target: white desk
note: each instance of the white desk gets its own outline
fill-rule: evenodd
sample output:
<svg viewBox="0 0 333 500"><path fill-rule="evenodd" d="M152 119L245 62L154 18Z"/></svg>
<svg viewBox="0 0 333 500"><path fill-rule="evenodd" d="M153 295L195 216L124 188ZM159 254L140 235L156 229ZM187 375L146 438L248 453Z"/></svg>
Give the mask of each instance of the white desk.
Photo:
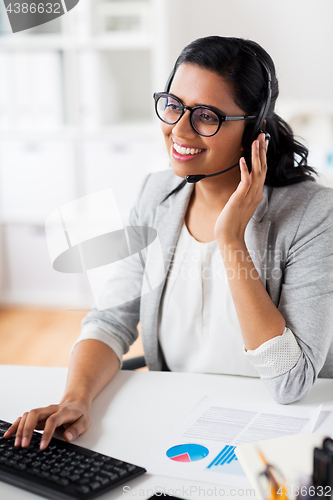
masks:
<svg viewBox="0 0 333 500"><path fill-rule="evenodd" d="M274 403L272 398L260 379L231 376L188 374L164 372L135 372L121 371L95 400L91 412L92 424L87 433L77 439L74 443L139 465L142 458L206 395L223 399ZM0 365L1 395L0 410L0 419L11 422L24 412L36 407L57 403L63 394L67 370L63 368L22 367ZM217 487L206 483L194 483L187 480L154 476L146 474L128 483L131 491L124 496L122 486L106 495L100 496L101 500L128 499L145 499L152 495L152 490L158 487L168 490L179 488L178 495L196 500L207 498L220 498L207 490ZM333 404L333 380L319 379L307 398L295 404L317 406L322 403ZM0 500L36 500L40 497L0 482ZM244 493L238 497L255 499L254 495ZM230 489L225 486L225 498ZM316 431L321 432L320 426Z"/></svg>

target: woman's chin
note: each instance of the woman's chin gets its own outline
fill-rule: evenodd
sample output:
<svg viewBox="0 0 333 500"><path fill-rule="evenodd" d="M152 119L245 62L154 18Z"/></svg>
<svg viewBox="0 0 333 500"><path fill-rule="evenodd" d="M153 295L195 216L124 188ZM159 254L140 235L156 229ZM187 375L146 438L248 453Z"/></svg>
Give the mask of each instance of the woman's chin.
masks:
<svg viewBox="0 0 333 500"><path fill-rule="evenodd" d="M187 175L190 175L196 173L188 166L180 164L177 162L171 161L171 167L175 175L179 177L184 179Z"/></svg>

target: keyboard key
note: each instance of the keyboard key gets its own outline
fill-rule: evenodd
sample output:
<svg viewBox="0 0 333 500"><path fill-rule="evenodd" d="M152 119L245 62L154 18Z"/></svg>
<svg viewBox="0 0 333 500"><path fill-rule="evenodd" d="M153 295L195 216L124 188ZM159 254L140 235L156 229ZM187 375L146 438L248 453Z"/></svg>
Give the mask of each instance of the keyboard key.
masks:
<svg viewBox="0 0 333 500"><path fill-rule="evenodd" d="M112 481L114 481L119 478L118 474L108 471L102 470L100 472L103 474L107 475L111 480Z"/></svg>
<svg viewBox="0 0 333 500"><path fill-rule="evenodd" d="M103 464L103 462L99 461L94 461L93 464L94 467L101 467Z"/></svg>
<svg viewBox="0 0 333 500"><path fill-rule="evenodd" d="M120 475L118 476L123 476L128 474L128 472L126 470L119 467L114 467L114 471Z"/></svg>
<svg viewBox="0 0 333 500"><path fill-rule="evenodd" d="M101 487L101 482L100 484L97 480L96 482L94 482L90 484L90 488L93 490L96 490Z"/></svg>
<svg viewBox="0 0 333 500"><path fill-rule="evenodd" d="M104 478L100 480L100 482L102 486L105 486L111 483L109 482L112 481L108 478Z"/></svg>
<svg viewBox="0 0 333 500"><path fill-rule="evenodd" d="M75 482L79 480L80 479L80 475L76 474L69 476L69 480L73 482Z"/></svg>
<svg viewBox="0 0 333 500"><path fill-rule="evenodd" d="M85 485L81 486L79 486L76 488L76 492L77 491L80 493L86 494L90 492L91 491L89 487Z"/></svg>
<svg viewBox="0 0 333 500"><path fill-rule="evenodd" d="M16 469L24 471L22 470L26 470L26 465L22 463L18 463L15 467Z"/></svg>
<svg viewBox="0 0 333 500"><path fill-rule="evenodd" d="M79 480L79 484L82 485L88 484L90 483L90 479L86 478L81 479Z"/></svg>
<svg viewBox="0 0 333 500"><path fill-rule="evenodd" d="M101 485L103 485L104 486L110 483L110 479L107 477L96 476L95 480L101 483Z"/></svg>
<svg viewBox="0 0 333 500"><path fill-rule="evenodd" d="M38 475L40 474L40 470L36 468L28 468L27 471L29 474L34 475Z"/></svg>

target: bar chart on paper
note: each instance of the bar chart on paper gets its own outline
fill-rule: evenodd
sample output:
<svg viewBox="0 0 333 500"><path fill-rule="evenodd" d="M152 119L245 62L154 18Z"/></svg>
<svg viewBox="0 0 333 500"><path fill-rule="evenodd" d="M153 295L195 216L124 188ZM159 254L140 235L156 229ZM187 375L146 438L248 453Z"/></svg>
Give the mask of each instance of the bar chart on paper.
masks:
<svg viewBox="0 0 333 500"><path fill-rule="evenodd" d="M212 470L210 471L226 474L240 475L244 475L242 467L241 467L235 454L235 446L225 445L221 452L220 452L208 466L207 469Z"/></svg>
<svg viewBox="0 0 333 500"><path fill-rule="evenodd" d="M185 444L177 445L172 447L167 450L166 455L172 460L180 462L191 462L200 460L204 458L209 454L209 450L205 447L201 445L187 443L189 444Z"/></svg>

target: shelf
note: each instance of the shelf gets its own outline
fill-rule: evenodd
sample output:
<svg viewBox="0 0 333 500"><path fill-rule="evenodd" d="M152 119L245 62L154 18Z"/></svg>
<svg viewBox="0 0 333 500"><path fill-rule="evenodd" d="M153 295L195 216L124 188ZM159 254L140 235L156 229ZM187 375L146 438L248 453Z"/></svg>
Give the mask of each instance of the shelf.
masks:
<svg viewBox="0 0 333 500"><path fill-rule="evenodd" d="M23 226L45 227L45 221L46 217L44 218L39 216L31 217L27 217L24 213L15 215L4 215L0 213L0 225Z"/></svg>
<svg viewBox="0 0 333 500"><path fill-rule="evenodd" d="M64 139L83 140L97 137L101 139L111 137L117 135L144 136L151 134L155 136L161 136L160 123L156 120L152 121L127 121L112 125L87 128L76 126L65 125L58 128L42 129L38 128L34 129L17 128L9 129L0 129L0 143L6 140L31 140L35 142L39 142L45 140L55 140Z"/></svg>
<svg viewBox="0 0 333 500"><path fill-rule="evenodd" d="M0 37L0 50L67 50L131 50L135 51L145 49L152 49L153 37L147 34L141 33L116 33L114 34L85 37L80 38L72 36L54 35L30 35L14 37L9 35Z"/></svg>
<svg viewBox="0 0 333 500"><path fill-rule="evenodd" d="M35 292L5 291L1 299L1 306L27 306L52 307L74 311L81 311L85 312L90 310L93 303L93 299L89 297L84 297L78 292L63 292L65 291L50 293L45 293L45 291Z"/></svg>
<svg viewBox="0 0 333 500"><path fill-rule="evenodd" d="M0 50L22 50L37 49L46 50L51 49L60 50L64 48L65 44L65 38L61 35L43 35L45 34L37 35L17 35L9 34L11 35L0 36Z"/></svg>
<svg viewBox="0 0 333 500"><path fill-rule="evenodd" d="M12 34L9 24L2 24L3 32L0 39L0 121L0 303L37 304L90 307L91 303L91 290L82 277L65 276L53 270L48 253L45 231L45 219L54 211L80 197L109 188L113 190L122 219L125 224L140 185L148 173L166 168L167 157L159 121L154 115L153 92L162 89L168 76L167 57L166 0L82 0L76 7L60 18L21 33ZM1 23L7 20L5 12Z"/></svg>

